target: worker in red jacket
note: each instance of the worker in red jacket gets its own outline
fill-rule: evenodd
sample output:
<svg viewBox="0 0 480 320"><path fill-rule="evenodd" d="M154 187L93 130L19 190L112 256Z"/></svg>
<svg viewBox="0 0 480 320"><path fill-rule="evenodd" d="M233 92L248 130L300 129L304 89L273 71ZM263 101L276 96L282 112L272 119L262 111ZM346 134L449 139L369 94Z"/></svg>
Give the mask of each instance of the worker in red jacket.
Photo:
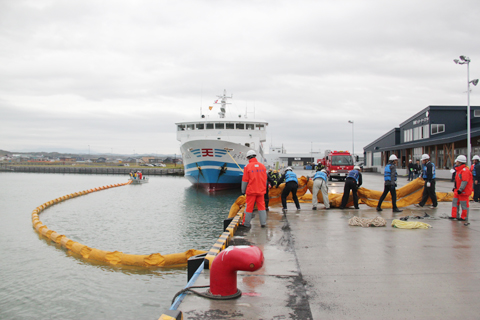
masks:
<svg viewBox="0 0 480 320"><path fill-rule="evenodd" d="M259 215L261 227L264 228L266 225L266 211L264 197L266 192L267 182L267 172L265 166L256 159L256 152L250 149L247 153L247 159L249 159L249 164L245 166L242 181L242 193L246 195L246 206L243 226L248 228L251 227L250 223L252 216L255 203L256 203Z"/></svg>
<svg viewBox="0 0 480 320"><path fill-rule="evenodd" d="M452 202L452 215L448 219L456 219L460 221L464 221L468 220L469 208L469 198L472 193L472 189L473 179L472 173L466 165L466 158L464 155L460 155L455 159L456 165L455 169L456 171L455 180L453 192L454 192L454 198ZM461 205L462 209L460 213L459 210Z"/></svg>

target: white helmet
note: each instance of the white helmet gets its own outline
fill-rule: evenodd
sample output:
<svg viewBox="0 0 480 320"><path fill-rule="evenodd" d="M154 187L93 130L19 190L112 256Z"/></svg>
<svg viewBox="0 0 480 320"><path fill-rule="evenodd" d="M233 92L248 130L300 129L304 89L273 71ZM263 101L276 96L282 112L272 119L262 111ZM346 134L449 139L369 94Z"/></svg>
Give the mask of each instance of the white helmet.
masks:
<svg viewBox="0 0 480 320"><path fill-rule="evenodd" d="M426 160L430 159L430 158L428 154L423 154L421 157L422 162L424 160Z"/></svg>
<svg viewBox="0 0 480 320"><path fill-rule="evenodd" d="M354 166L354 170L360 170L360 167L358 166Z"/></svg>
<svg viewBox="0 0 480 320"><path fill-rule="evenodd" d="M294 170L290 167L288 167L284 170L287 171L292 171Z"/></svg>
<svg viewBox="0 0 480 320"><path fill-rule="evenodd" d="M253 150L249 150L246 155L247 158L256 157L256 152Z"/></svg>
<svg viewBox="0 0 480 320"><path fill-rule="evenodd" d="M398 160L398 159L395 154L393 154L389 157L389 161L391 161Z"/></svg>
<svg viewBox="0 0 480 320"><path fill-rule="evenodd" d="M465 162L467 162L466 158L467 157L463 155L459 155L456 159L455 162L467 163Z"/></svg>
<svg viewBox="0 0 480 320"><path fill-rule="evenodd" d="M480 162L480 157L478 155L474 155L476 156L473 156L472 160L479 160Z"/></svg>

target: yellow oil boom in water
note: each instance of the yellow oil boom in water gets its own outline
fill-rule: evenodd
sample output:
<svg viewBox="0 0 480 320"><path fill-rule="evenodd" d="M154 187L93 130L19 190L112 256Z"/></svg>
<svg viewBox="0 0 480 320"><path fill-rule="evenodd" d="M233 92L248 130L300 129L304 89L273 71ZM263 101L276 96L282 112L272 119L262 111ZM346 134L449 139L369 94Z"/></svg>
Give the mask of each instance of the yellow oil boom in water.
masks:
<svg viewBox="0 0 480 320"><path fill-rule="evenodd" d="M147 255L126 254L118 251L107 251L96 249L74 241L68 238L64 235L59 234L54 231L47 228L39 219L39 214L47 208L57 203L89 193L130 184L132 181L128 182L105 186L78 192L63 196L47 202L34 209L32 213L32 222L33 226L38 233L60 245L64 248L72 252L80 255L85 259L87 259L104 262L114 265L123 265L149 267L163 267L177 265L185 265L189 257L200 254L207 252L198 250L191 249L181 253L163 255L159 253L155 253Z"/></svg>

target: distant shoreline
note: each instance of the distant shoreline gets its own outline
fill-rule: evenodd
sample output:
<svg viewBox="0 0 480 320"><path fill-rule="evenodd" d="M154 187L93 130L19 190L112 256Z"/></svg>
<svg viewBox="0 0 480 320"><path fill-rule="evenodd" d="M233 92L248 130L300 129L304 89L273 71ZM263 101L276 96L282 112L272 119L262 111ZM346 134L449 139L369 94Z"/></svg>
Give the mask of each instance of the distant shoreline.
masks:
<svg viewBox="0 0 480 320"><path fill-rule="evenodd" d="M72 165L50 164L46 165L30 164L28 165L22 164L0 163L0 172L22 172L39 173L84 174L122 174L129 175L130 172L138 170L142 172L144 176L153 175L173 175L184 176L184 171L183 166L171 167L164 168L158 167L129 166L127 167L123 166L87 165Z"/></svg>

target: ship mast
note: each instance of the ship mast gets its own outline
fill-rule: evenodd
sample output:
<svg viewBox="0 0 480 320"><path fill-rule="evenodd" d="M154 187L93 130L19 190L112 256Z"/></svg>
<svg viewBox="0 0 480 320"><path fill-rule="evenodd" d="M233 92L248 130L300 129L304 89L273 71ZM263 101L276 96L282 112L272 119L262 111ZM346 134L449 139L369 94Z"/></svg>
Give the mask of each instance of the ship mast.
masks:
<svg viewBox="0 0 480 320"><path fill-rule="evenodd" d="M220 118L225 118L226 109L226 105L232 103L228 103L227 100L227 99L231 99L233 98L233 94L229 97L226 96L226 89L224 89L224 92L222 96L217 95L218 98L220 98L220 102L214 102L217 104L221 104L219 115Z"/></svg>

